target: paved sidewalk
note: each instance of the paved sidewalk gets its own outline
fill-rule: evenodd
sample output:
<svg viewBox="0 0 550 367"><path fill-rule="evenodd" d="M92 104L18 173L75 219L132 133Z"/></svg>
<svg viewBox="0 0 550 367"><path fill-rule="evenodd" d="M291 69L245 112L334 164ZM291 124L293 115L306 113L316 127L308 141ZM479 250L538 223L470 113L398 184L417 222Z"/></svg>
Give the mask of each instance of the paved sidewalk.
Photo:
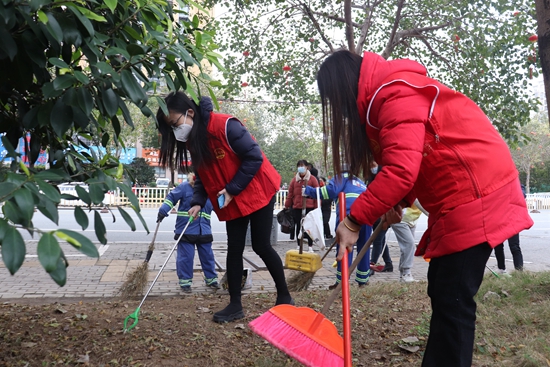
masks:
<svg viewBox="0 0 550 367"><path fill-rule="evenodd" d="M0 298L4 301L26 298L54 298L115 297L127 275L143 262L149 244L114 243L104 246L99 246L100 259L93 259L85 256L68 245L61 246L70 264L67 270L67 284L63 287L59 287L42 268L36 255L36 241L27 241L27 254L24 264L15 275L11 276L0 260ZM247 246L244 255L245 259L244 266L253 269L252 288L242 293L260 292L275 292L274 284L262 261L252 251L251 247ZM174 252L151 292L149 296L172 296L183 295L179 287L175 269L176 254ZM323 268L317 271L309 289L325 289L335 282L336 269L332 266L335 254L334 249L323 262ZM173 243L156 243L154 252L149 264L149 282L155 278L173 246ZM371 278L370 282L399 282L399 250L397 243L389 241L389 246L394 266L394 273L377 273ZM195 256L195 274L192 288L194 293L210 293L215 292L204 285L198 257ZM214 242L213 248L216 260L222 269L219 273L220 280L225 270L226 244L222 242ZM428 265L422 258L415 257L412 276L417 280L425 282ZM284 260L284 254L296 246L294 241L278 241L274 247ZM489 265L493 266L497 263L490 258ZM218 290L221 295L227 291Z"/></svg>

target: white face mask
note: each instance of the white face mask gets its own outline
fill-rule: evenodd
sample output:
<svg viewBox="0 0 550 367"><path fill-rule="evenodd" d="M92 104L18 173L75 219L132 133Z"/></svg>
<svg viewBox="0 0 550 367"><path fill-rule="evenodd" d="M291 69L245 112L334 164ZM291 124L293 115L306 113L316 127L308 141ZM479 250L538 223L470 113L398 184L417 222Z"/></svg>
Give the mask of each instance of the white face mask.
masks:
<svg viewBox="0 0 550 367"><path fill-rule="evenodd" d="M184 123L174 128L173 130L176 140L183 142L186 142L188 139L192 129L192 125L186 124L185 122L187 118L187 113L186 111L184 119Z"/></svg>
<svg viewBox="0 0 550 367"><path fill-rule="evenodd" d="M378 166L371 168L372 175L373 174L377 174L378 170Z"/></svg>
<svg viewBox="0 0 550 367"><path fill-rule="evenodd" d="M306 167L302 166L301 166L297 168L298 173L302 174L306 172Z"/></svg>

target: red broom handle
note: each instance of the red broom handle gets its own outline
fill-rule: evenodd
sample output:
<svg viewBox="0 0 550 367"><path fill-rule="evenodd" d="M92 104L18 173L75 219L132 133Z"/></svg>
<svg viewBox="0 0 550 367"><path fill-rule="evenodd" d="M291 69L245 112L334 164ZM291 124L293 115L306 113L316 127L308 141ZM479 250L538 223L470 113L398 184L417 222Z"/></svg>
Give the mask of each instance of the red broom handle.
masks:
<svg viewBox="0 0 550 367"><path fill-rule="evenodd" d="M347 248L345 254L341 262L341 271L342 293L343 318L344 350L344 367L352 367L351 333L350 310L349 280L348 255ZM340 217L340 222L344 222L346 215L346 200L345 193L341 192L339 195Z"/></svg>

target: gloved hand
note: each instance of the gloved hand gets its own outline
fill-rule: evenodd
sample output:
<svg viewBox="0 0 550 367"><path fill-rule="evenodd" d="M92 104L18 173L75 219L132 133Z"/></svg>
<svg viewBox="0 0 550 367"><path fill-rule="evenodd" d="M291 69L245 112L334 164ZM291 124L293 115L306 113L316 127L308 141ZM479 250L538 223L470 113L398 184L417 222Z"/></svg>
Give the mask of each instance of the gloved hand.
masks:
<svg viewBox="0 0 550 367"><path fill-rule="evenodd" d="M157 217L157 223L162 221L166 216L167 218L167 214L162 212L159 210Z"/></svg>

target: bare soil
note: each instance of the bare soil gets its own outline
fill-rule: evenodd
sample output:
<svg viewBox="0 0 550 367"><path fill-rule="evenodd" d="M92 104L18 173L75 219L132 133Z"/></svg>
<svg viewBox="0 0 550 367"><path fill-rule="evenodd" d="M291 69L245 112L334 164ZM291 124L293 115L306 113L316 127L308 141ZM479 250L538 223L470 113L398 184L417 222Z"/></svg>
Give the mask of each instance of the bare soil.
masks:
<svg viewBox="0 0 550 367"><path fill-rule="evenodd" d="M212 314L227 305L228 294L193 295L168 298L148 298L140 309L137 327L123 334L123 320L134 312L142 298L130 300L114 299L84 300L72 299L8 300L0 305L0 366L231 366L301 366L293 360L253 333L248 326L249 322L268 310L274 303L276 295L264 293L243 296L246 319L226 324L217 324L212 321ZM354 366L419 366L427 335L429 315L429 303L424 282L407 285L386 283L351 289L353 350ZM321 310L329 291L305 291L293 294L297 305ZM326 317L335 323L341 333L341 302L337 300Z"/></svg>

